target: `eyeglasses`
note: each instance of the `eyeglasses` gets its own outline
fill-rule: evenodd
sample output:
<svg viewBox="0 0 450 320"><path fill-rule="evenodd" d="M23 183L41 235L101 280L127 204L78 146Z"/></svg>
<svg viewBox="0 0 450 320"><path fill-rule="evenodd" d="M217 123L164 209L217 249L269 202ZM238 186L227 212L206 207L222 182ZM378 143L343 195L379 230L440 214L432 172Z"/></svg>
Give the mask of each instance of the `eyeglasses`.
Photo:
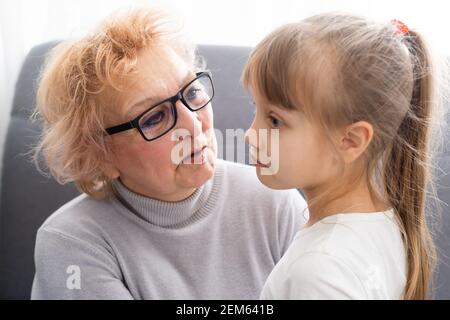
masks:
<svg viewBox="0 0 450 320"><path fill-rule="evenodd" d="M150 141L156 140L174 128L177 122L177 115L176 104L179 100L192 112L198 111L208 105L214 96L214 88L211 73L207 71L196 74L196 78L192 80L173 96L158 103L151 107L131 121L112 127L106 129L105 131L110 135L136 128L145 140Z"/></svg>

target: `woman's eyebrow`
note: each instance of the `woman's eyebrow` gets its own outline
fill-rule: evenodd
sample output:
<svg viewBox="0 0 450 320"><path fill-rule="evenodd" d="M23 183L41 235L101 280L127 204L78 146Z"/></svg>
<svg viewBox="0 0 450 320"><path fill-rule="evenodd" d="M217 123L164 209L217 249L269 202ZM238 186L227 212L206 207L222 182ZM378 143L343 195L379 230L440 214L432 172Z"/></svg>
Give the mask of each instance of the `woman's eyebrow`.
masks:
<svg viewBox="0 0 450 320"><path fill-rule="evenodd" d="M142 106L145 105L150 105L150 103L156 103L156 99L152 97L148 97L134 104L130 107L128 109L125 114L126 117L131 117L135 115L137 116L139 114L145 110L140 110Z"/></svg>
<svg viewBox="0 0 450 320"><path fill-rule="evenodd" d="M140 109L137 107L140 107L144 105L148 106L151 104L155 104L161 101L166 98L156 97L147 97L142 100L134 104L130 107L129 107L127 113L126 111L126 116L132 117L135 113L136 115L144 111L146 110L141 110L138 112L136 111ZM189 71L182 81L183 85L181 85L179 89L180 89L195 77L195 73L191 71Z"/></svg>
<svg viewBox="0 0 450 320"><path fill-rule="evenodd" d="M131 106L129 110L131 111L136 108L143 105L147 105L151 103L156 103L156 101L157 99L153 97L147 97Z"/></svg>

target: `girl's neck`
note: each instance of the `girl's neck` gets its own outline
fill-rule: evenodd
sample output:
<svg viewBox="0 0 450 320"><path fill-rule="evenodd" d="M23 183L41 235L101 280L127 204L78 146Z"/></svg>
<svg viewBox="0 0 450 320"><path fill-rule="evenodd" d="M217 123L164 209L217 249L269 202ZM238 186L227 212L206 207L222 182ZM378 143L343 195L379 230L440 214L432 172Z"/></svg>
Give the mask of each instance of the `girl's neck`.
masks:
<svg viewBox="0 0 450 320"><path fill-rule="evenodd" d="M373 197L369 189L367 181L360 181L355 187L339 197L328 202L324 199L314 205L311 200L317 197L320 197L326 189L325 187L318 187L303 190L309 206L309 220L306 226L310 226L324 218L335 214L356 213L369 213L385 211L390 207L379 199Z"/></svg>

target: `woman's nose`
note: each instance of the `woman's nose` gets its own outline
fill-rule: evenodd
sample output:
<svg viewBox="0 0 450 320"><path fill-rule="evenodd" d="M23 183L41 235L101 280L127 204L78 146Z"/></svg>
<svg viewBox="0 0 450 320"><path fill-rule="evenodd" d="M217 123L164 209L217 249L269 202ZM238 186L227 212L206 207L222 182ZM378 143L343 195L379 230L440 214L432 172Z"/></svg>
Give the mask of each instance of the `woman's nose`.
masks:
<svg viewBox="0 0 450 320"><path fill-rule="evenodd" d="M202 131L202 120L199 113L194 111L189 110L181 101L178 101L176 106L177 110L178 117L177 124L177 128L188 130L188 131L192 137L199 135Z"/></svg>

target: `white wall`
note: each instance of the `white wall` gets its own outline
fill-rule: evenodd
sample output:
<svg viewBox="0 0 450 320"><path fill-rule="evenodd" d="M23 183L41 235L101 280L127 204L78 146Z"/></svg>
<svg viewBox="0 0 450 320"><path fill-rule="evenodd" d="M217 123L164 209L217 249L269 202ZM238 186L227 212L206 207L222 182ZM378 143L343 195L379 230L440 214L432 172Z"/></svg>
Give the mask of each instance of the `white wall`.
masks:
<svg viewBox="0 0 450 320"><path fill-rule="evenodd" d="M266 34L275 27L284 23L297 20L313 14L332 10L345 11L364 15L380 21L387 22L393 18L401 20L411 27L421 30L429 39L435 48L444 55L450 55L450 43L448 34L450 30L450 13L448 1L438 0L419 1L405 0L372 0L368 1L354 0L314 0L309 1L289 0L228 0L224 1L200 0L179 1L173 0L160 1L138 0L64 0L1 0L0 5L0 159L3 158L3 145L8 122L13 91L18 72L24 56L32 46L46 41L80 35L90 29L102 18L114 10L125 6L138 5L145 3L162 6L170 9L184 21L185 26L197 43L241 45L254 45Z"/></svg>

